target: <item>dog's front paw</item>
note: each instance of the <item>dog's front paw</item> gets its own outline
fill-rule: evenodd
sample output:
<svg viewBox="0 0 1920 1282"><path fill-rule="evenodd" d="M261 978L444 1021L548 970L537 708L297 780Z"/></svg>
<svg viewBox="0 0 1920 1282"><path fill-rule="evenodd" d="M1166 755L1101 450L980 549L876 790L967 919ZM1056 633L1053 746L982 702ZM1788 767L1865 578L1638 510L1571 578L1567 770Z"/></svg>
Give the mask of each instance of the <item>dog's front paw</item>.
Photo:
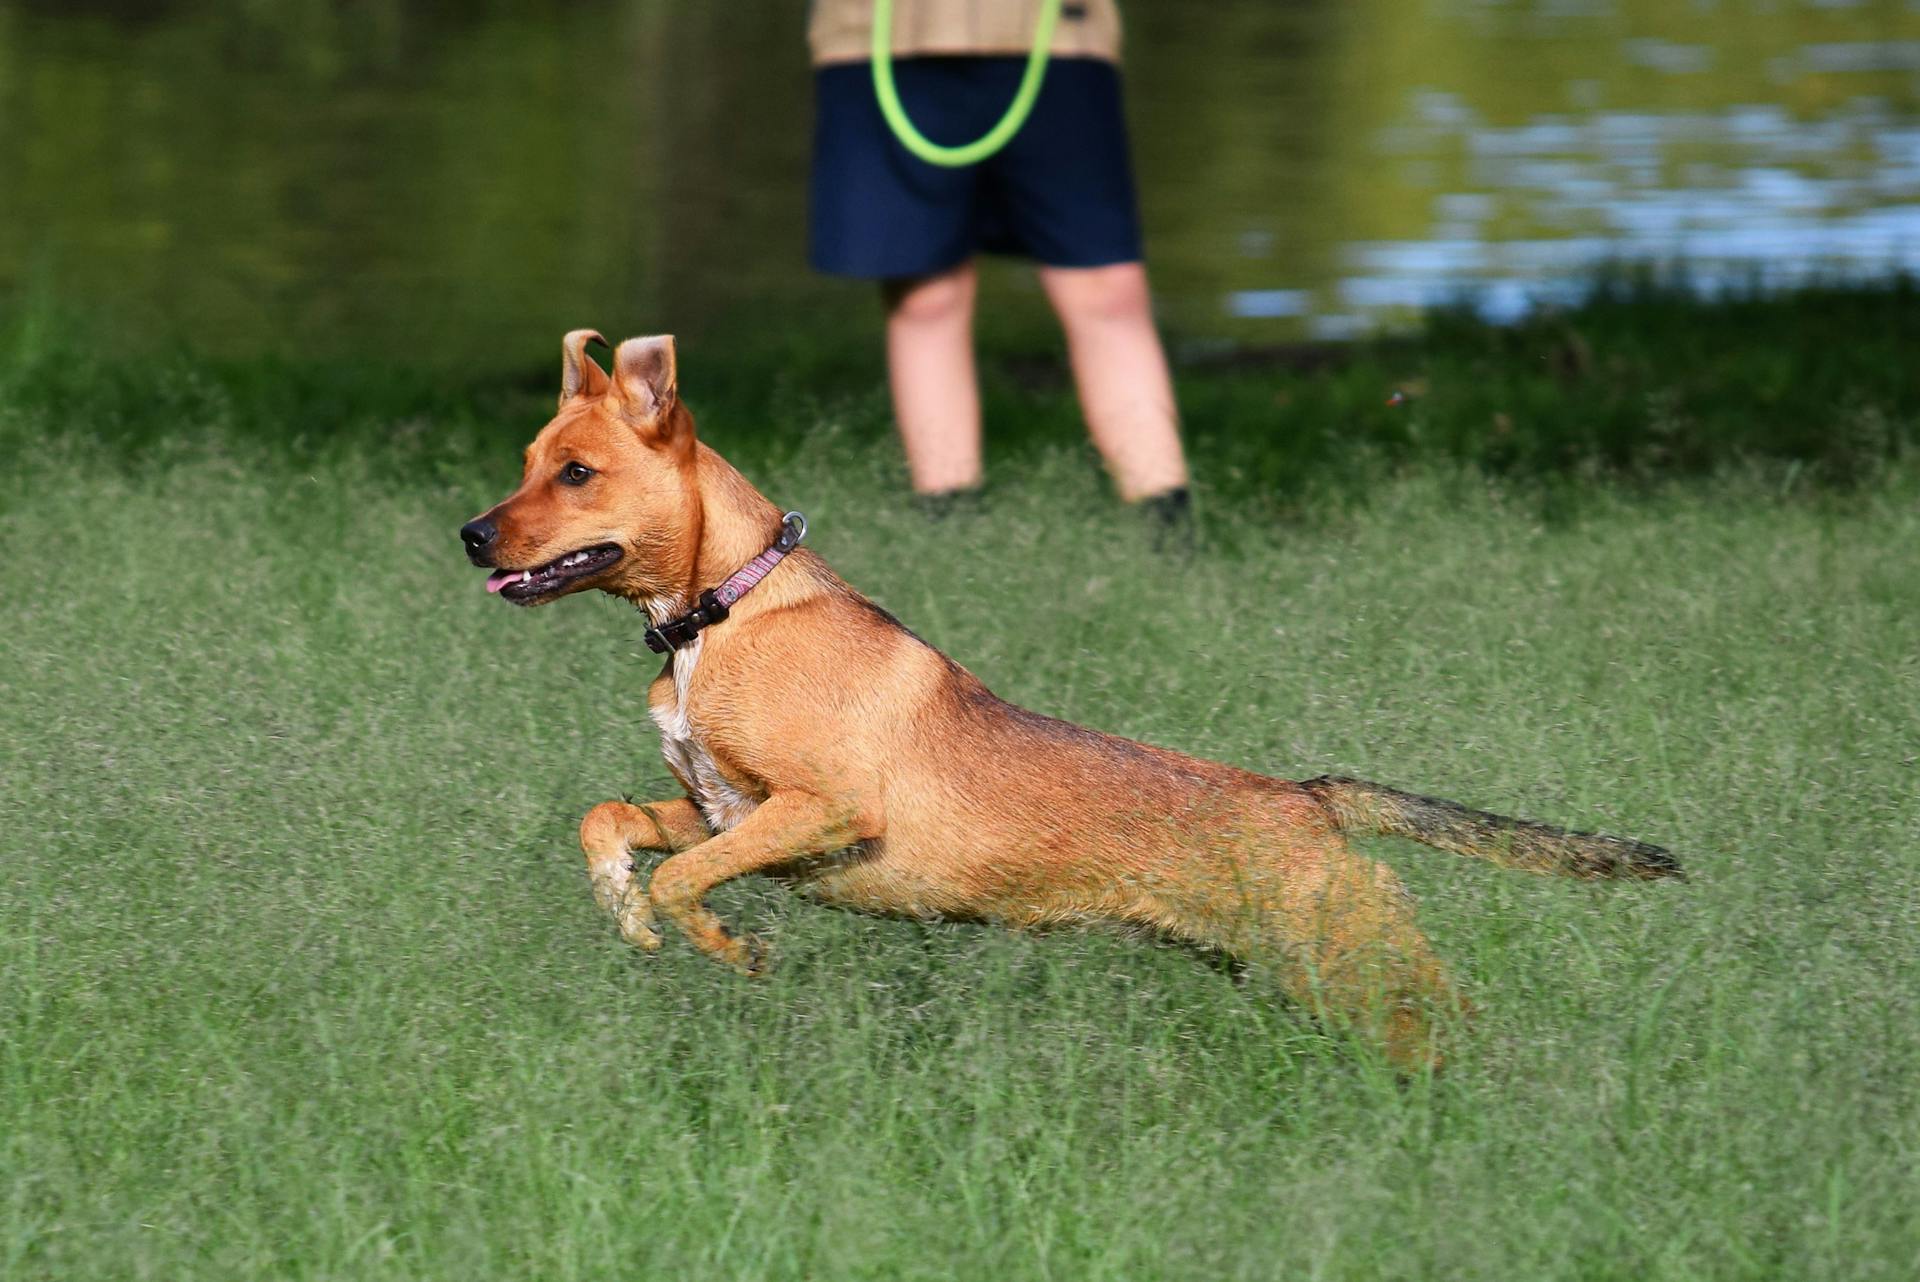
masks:
<svg viewBox="0 0 1920 1282"><path fill-rule="evenodd" d="M631 907L623 907L615 916L622 936L629 944L651 953L659 950L662 945L661 935L654 928L651 914Z"/></svg>
<svg viewBox="0 0 1920 1282"><path fill-rule="evenodd" d="M765 976L770 967L770 948L760 936L749 933L729 939L724 960L742 975L749 978L760 978Z"/></svg>
<svg viewBox="0 0 1920 1282"><path fill-rule="evenodd" d="M591 863L589 867L590 880L595 898L615 919L622 937L630 944L650 952L657 951L661 946L661 938L656 929L652 906L643 886L635 884L633 864L624 853L616 857Z"/></svg>

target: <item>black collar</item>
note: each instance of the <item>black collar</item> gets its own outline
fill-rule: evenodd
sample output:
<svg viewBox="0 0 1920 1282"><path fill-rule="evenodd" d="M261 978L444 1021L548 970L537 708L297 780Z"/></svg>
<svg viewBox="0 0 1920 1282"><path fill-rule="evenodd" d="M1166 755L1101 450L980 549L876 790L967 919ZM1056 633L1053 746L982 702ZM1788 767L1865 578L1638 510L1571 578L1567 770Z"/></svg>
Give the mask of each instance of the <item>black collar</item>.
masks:
<svg viewBox="0 0 1920 1282"><path fill-rule="evenodd" d="M770 547L755 557L716 588L707 589L700 594L699 603L693 610L657 625L650 624L644 633L647 646L656 653L667 654L688 645L702 630L726 619L732 606L758 583L801 542L807 531L806 518L796 510L784 514L780 534Z"/></svg>

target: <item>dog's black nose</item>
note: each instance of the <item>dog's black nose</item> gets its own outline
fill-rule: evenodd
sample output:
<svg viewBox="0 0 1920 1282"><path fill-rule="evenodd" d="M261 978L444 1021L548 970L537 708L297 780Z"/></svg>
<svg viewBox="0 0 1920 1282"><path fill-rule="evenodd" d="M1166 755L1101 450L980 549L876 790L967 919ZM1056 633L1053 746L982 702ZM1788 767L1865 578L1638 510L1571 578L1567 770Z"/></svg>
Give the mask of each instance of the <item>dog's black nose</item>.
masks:
<svg viewBox="0 0 1920 1282"><path fill-rule="evenodd" d="M487 517L479 517L460 528L460 536L471 556L483 553L499 534L495 523Z"/></svg>

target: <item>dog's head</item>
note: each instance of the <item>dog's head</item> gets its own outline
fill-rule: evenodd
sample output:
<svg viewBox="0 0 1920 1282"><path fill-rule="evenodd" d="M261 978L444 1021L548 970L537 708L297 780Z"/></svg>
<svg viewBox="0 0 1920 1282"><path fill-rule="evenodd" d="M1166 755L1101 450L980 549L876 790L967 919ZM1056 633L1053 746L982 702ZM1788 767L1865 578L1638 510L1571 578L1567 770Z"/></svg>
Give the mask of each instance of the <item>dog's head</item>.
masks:
<svg viewBox="0 0 1920 1282"><path fill-rule="evenodd" d="M638 601L679 592L692 574L698 519L693 421L677 395L675 348L672 336L627 339L614 350L611 376L584 350L589 343L608 344L593 330L576 330L565 336L560 409L525 451L522 481L513 494L461 528L460 535L472 563L493 569L487 588L515 604L538 605L590 586Z"/></svg>

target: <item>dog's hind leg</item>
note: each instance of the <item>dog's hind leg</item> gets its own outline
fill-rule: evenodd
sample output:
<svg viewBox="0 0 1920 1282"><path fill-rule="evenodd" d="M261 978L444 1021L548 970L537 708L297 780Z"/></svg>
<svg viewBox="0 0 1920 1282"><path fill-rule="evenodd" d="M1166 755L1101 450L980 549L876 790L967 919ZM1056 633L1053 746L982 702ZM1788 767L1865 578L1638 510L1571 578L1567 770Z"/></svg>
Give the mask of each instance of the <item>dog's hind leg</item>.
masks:
<svg viewBox="0 0 1920 1282"><path fill-rule="evenodd" d="M1412 897L1391 868L1370 859L1348 853L1330 861L1320 882L1290 895L1276 925L1292 940L1300 965L1289 968L1288 988L1320 1018L1353 1028L1382 1047L1388 1059L1404 1071L1438 1068L1441 1061L1435 1022L1464 1010L1431 946L1414 921Z"/></svg>
<svg viewBox="0 0 1920 1282"><path fill-rule="evenodd" d="M1232 881L1207 888L1188 886L1178 895L1153 895L1166 909L1158 924L1246 962L1272 962L1287 993L1323 1023L1352 1031L1380 1047L1395 1067L1412 1073L1440 1065L1435 1019L1463 1009L1430 945L1414 921L1412 900L1390 868L1352 852L1336 839L1313 850L1291 849L1283 861L1258 853L1238 866Z"/></svg>
<svg viewBox="0 0 1920 1282"><path fill-rule="evenodd" d="M594 807L582 821L580 838L595 899L614 916L626 941L651 952L661 945L648 892L635 881L630 855L634 849L683 850L707 840L711 834L697 807L689 799L681 798L641 805L611 800Z"/></svg>

